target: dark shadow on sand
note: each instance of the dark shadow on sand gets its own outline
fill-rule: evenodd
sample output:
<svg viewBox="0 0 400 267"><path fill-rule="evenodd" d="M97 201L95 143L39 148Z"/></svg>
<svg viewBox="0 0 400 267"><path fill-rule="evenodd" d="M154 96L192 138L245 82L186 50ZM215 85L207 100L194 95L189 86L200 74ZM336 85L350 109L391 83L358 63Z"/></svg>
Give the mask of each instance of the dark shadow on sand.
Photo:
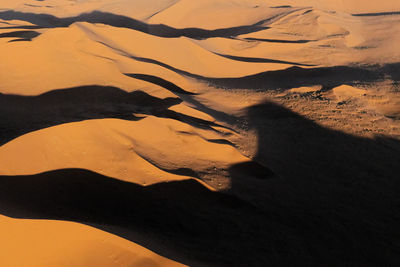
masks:
<svg viewBox="0 0 400 267"><path fill-rule="evenodd" d="M118 88L113 87L93 86L83 86L74 88L54 90L38 96L25 96L0 94L0 145L29 132L60 124L91 119L114 118L129 120L139 120L131 113L152 114L159 114L161 117L166 110L170 107L183 102L178 98L170 98L160 99L149 95L141 91L136 91L128 93Z"/></svg>
<svg viewBox="0 0 400 267"><path fill-rule="evenodd" d="M162 24L147 24L141 21L124 16L100 11L94 11L90 13L86 13L73 17L59 18L51 15L19 12L9 10L11 11L6 11L0 12L0 19L7 20L22 20L36 25L39 27L46 28L67 27L76 22L100 23L116 27L128 28L159 37L173 38L182 37L182 36L197 39L202 39L214 37L232 37L268 29L268 27L263 25L271 19L262 20L252 25L226 28L221 29L209 30L198 28L192 28L178 29Z"/></svg>
<svg viewBox="0 0 400 267"><path fill-rule="evenodd" d="M287 61L278 60L265 58L244 57L230 55L220 54L216 53L217 55L233 60L245 62L260 63L270 63L283 64L287 64L297 66L314 66L316 65L312 65L299 63Z"/></svg>
<svg viewBox="0 0 400 267"><path fill-rule="evenodd" d="M126 76L148 82L162 87L168 90L178 96L179 98L193 106L198 110L203 112L215 118L219 121L231 125L235 125L239 123L239 118L230 114L224 113L226 112L216 110L205 105L199 101L194 97L196 94L187 91L183 89L171 82L161 78L154 76L150 75L138 74L133 74L125 73ZM229 129L233 131L233 129L228 127L202 120L197 118L192 118L199 122L203 121L210 126L217 126ZM132 56L133 59L146 62L153 63L158 61L153 60L149 60ZM168 111L173 117L172 111ZM179 70L172 68L179 73ZM178 116L184 116L182 113ZM214 129L207 127L211 130L215 130ZM164 64L165 66L169 67L168 65Z"/></svg>
<svg viewBox="0 0 400 267"><path fill-rule="evenodd" d="M353 16L364 17L370 17L383 16L387 16L400 15L400 11L392 11L390 12L371 13L364 13L352 14Z"/></svg>
<svg viewBox="0 0 400 267"><path fill-rule="evenodd" d="M258 132L258 152L254 160L268 169L264 172L256 173L252 167L246 168L242 164L231 167L232 186L231 193L251 203L270 215L269 220L280 224L279 228L288 227L293 235L280 244L272 243L267 247L279 249L280 264L270 264L260 258L260 266L298 266L299 262L301 266L397 266L400 262L400 213L398 209L400 202L400 141L387 137L377 137L373 139L357 137L323 127L275 103L267 102L248 108L246 117L250 128ZM263 232L277 230L264 228Z"/></svg>
<svg viewBox="0 0 400 267"><path fill-rule="evenodd" d="M195 95L195 93L190 92L186 91L180 87L173 83L162 78L155 76L146 74L133 73L129 74L124 74L129 77L149 82L153 84L155 84L164 88L174 93L181 94L191 95Z"/></svg>
<svg viewBox="0 0 400 267"><path fill-rule="evenodd" d="M154 64L188 77L193 78L217 87L229 89L245 89L268 90L284 90L301 87L310 86L321 85L325 91L344 84L351 85L363 85L383 81L389 78L395 82L400 82L400 63L393 63L382 65L360 66L345 66L317 67L305 68L296 66L281 70L269 71L247 76L230 78L211 78L188 72L174 67L165 63L149 58L139 57L131 55L121 54L140 62ZM285 62L276 62L274 63L297 64L301 63ZM241 58L242 61L255 59Z"/></svg>
<svg viewBox="0 0 400 267"><path fill-rule="evenodd" d="M262 42L279 43L285 43L300 44L312 42L315 40L290 40L278 39L274 39L256 38L245 38L245 40L254 41Z"/></svg>
<svg viewBox="0 0 400 267"><path fill-rule="evenodd" d="M142 91L134 91L130 93L116 87L91 85L64 89L53 90L38 96L25 96L0 94L0 146L17 137L30 132L61 124L92 119L113 118L128 120L139 120L144 117L133 116L133 113L149 115L177 120L195 127L220 132L214 128L214 126L228 128L214 122L194 117L168 109L172 106L182 103L182 98L191 96L194 94L182 90L177 98L171 97L163 99L152 96ZM162 81L166 89L173 92L179 89L167 81L161 79L154 82ZM143 78L140 74L138 77Z"/></svg>
<svg viewBox="0 0 400 267"><path fill-rule="evenodd" d="M342 85L342 84L353 85L365 84L382 81L388 77L398 82L400 69L400 63L394 63L381 66L344 66L322 67L311 68L293 67L284 70L270 71L248 76L235 78L215 78L197 77L194 75L197 79L205 81L218 87L242 89L254 89L271 90L282 89L284 90L294 88L307 86L322 85L323 88L328 89Z"/></svg>
<svg viewBox="0 0 400 267"><path fill-rule="evenodd" d="M14 37L23 39L28 40L30 40L40 35L41 34L35 31L11 31L13 32L0 33L0 38L14 38ZM19 40L21 39L16 39Z"/></svg>
<svg viewBox="0 0 400 267"><path fill-rule="evenodd" d="M88 224L135 242L165 256L193 266L231 266L237 263L259 263L259 257L264 258L264 251L268 242L275 238L281 238L275 233L261 232L268 223L257 209L235 197L211 191L196 181L192 180L157 184L145 187L103 176L89 171L76 169L67 169L29 176L0 176L0 213L16 218L68 220Z"/></svg>

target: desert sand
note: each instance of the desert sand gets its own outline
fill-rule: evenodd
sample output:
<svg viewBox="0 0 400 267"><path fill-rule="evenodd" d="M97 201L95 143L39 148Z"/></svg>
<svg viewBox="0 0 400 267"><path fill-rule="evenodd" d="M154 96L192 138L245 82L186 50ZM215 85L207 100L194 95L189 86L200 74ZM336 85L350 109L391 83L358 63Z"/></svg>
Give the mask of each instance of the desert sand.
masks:
<svg viewBox="0 0 400 267"><path fill-rule="evenodd" d="M149 266L184 266L160 256L144 248L126 240L90 227L75 223L69 222L38 220L17 220L1 216L0 220L2 241L1 244L2 255L0 262L1 266Z"/></svg>
<svg viewBox="0 0 400 267"><path fill-rule="evenodd" d="M400 241L398 202L400 162L400 2L395 0L370 1L354 0L115 0L1 0L0 9L0 266L11 267L86 266L396 266L400 264Z"/></svg>

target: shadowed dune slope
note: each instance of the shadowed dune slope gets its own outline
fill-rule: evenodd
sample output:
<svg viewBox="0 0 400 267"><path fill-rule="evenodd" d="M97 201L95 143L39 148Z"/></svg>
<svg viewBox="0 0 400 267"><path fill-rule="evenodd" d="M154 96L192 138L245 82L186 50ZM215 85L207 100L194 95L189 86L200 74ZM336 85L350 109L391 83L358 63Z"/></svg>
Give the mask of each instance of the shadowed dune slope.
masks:
<svg viewBox="0 0 400 267"><path fill-rule="evenodd" d="M92 86L83 86L81 87L55 90L38 96L0 95L0 123L1 127L0 134L0 144L3 144L12 139L26 133L59 124L90 119L111 118L117 118L129 120L137 120L141 118L134 117L133 113L163 114L170 106L178 104L182 102L179 98L172 98L160 99L149 95L140 91L136 91L129 93L114 87Z"/></svg>
<svg viewBox="0 0 400 267"><path fill-rule="evenodd" d="M375 1L366 2L362 0L327 0L323 1L317 0L286 0L285 3L290 5L297 6L312 6L320 8L331 10L338 10L350 12L353 12L357 11L365 13L368 12L375 12L396 10L400 10L400 3L395 0L384 0L379 2ZM283 2L279 0L271 0L268 2L272 5L279 5Z"/></svg>
<svg viewBox="0 0 400 267"><path fill-rule="evenodd" d="M343 84L354 85L367 84L382 81L388 78L398 83L398 74L400 70L400 65L397 63L393 64L388 64L384 66L359 67L343 66L311 68L292 67L284 70L270 71L244 77L236 78L209 78L186 73L185 74L197 79L205 81L219 87L237 89L262 89L266 90L287 89L308 86L322 85L324 89L331 89ZM288 80L286 77L292 77Z"/></svg>
<svg viewBox="0 0 400 267"><path fill-rule="evenodd" d="M262 245L270 234L258 237L258 232L262 227L261 220L253 219L262 216L256 211L251 212L254 208L234 197L210 191L199 183L191 180L158 184L146 187L116 180L87 171L70 169L50 172L32 176L2 176L0 180L0 209L3 214L19 218L40 218L70 220L92 225L136 242L170 258L195 266L192 262L200 261L218 265L229 265L237 261L244 250L254 255L258 254L264 249ZM247 257L241 259L242 263L247 261ZM254 243L255 238L260 243ZM242 212L248 215L243 216Z"/></svg>

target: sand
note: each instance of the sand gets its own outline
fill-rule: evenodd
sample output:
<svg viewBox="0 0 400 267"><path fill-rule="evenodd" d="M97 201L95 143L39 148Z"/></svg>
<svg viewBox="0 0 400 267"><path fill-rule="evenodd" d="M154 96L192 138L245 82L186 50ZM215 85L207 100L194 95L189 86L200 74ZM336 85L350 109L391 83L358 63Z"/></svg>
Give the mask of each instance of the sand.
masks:
<svg viewBox="0 0 400 267"><path fill-rule="evenodd" d="M1 249L1 255L0 264L3 266L30 266L34 267L57 266L152 266L184 266L180 264L167 259L156 254L147 249L126 240L96 229L80 224L61 221L37 220L15 220L1 215L0 220L2 241L0 245Z"/></svg>
<svg viewBox="0 0 400 267"><path fill-rule="evenodd" d="M400 70L400 2L395 0L372 1L352 0L200 0L1 0L0 8L0 266L296 266L300 262L307 266L397 266L400 260L397 205L400 144L400 101L399 92Z"/></svg>
<svg viewBox="0 0 400 267"><path fill-rule="evenodd" d="M142 185L149 185L162 182L191 179L191 176L174 174L185 168L199 173L218 166L227 168L232 165L249 160L230 145L213 143L213 134L197 130L193 127L171 119L161 119L154 117L148 117L136 122L112 119L90 120L82 122L70 123L52 127L27 134L4 145L0 149L0 175L26 175L40 173L52 170L71 168L87 169L101 174ZM22 167L19 162L25 162Z"/></svg>

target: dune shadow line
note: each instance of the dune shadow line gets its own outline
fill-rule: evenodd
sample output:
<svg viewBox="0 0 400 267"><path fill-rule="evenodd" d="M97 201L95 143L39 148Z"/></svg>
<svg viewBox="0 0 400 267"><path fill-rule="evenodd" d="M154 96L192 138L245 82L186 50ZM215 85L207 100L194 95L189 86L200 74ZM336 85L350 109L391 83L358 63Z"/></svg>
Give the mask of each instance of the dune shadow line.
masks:
<svg viewBox="0 0 400 267"><path fill-rule="evenodd" d="M149 95L141 91L136 91L129 93L115 87L93 86L84 86L72 88L55 90L36 96L30 96L10 95L0 94L0 145L26 133L48 127L66 123L91 119L114 118L129 120L138 120L141 118L133 116L133 113L139 113L146 114L159 113L163 110L167 110L171 106L181 103L180 98L172 98L160 99Z"/></svg>
<svg viewBox="0 0 400 267"><path fill-rule="evenodd" d="M301 87L320 85L326 90L345 84L352 85L368 84L382 81L388 78L396 82L400 82L400 63L391 63L383 65L365 66L343 66L321 67L302 67L296 66L281 70L268 71L242 77L220 78L207 77L182 70L162 62L154 59L134 56L125 54L123 55L137 61L153 64L160 66L177 73L217 87L231 89L250 89L273 90L281 89L284 90ZM259 59L234 57L232 59L246 61L256 61ZM299 63L280 61L275 61L275 63L290 64L299 64ZM105 44L107 47L113 48Z"/></svg>
<svg viewBox="0 0 400 267"><path fill-rule="evenodd" d="M272 239L268 233L258 233L262 216L250 205L233 196L211 191L195 180L190 180L157 184L145 187L103 176L89 171L76 169L65 169L29 176L0 176L0 213L14 218L51 219L74 221L94 226L137 243L167 257L193 266L231 266L236 262L246 263L247 258L244 254L264 257L262 253L264 240Z"/></svg>
<svg viewBox="0 0 400 267"><path fill-rule="evenodd" d="M163 99L152 96L142 91L134 91L129 93L119 88L108 86L102 86L92 85L63 89L58 89L36 96L28 96L0 94L0 146L17 137L30 132L57 125L67 123L93 119L113 118L136 121L144 118L135 116L132 114L143 114L150 115L162 118L170 118L190 125L194 127L216 131L212 126L225 127L214 122L198 118L168 109L183 102L180 97L168 97ZM137 78L142 78L146 81L148 76L156 84L165 86L167 90L178 91L184 96L189 96L193 94L186 91L165 80L154 76L138 75Z"/></svg>
<svg viewBox="0 0 400 267"><path fill-rule="evenodd" d="M252 38L248 37L250 38L245 38L245 40L254 41L264 42L277 43L283 43L298 44L302 44L306 43L313 42L313 40L293 40L275 39L257 38Z"/></svg>
<svg viewBox="0 0 400 267"><path fill-rule="evenodd" d="M295 66L282 70L270 71L248 76L233 78L218 78L196 77L197 79L205 81L218 87L242 89L266 89L264 90L288 89L307 86L321 85L325 89L333 88L344 84L353 85L365 84L382 81L389 77L394 81L399 81L400 66L399 62L382 66L369 66L361 67L343 66L304 68Z"/></svg>
<svg viewBox="0 0 400 267"><path fill-rule="evenodd" d="M76 22L100 23L115 27L129 28L135 30L155 36L168 38L187 37L195 39L202 39L216 37L231 37L255 32L268 29L268 27L262 25L270 20L270 18L258 22L252 25L241 26L210 30L198 28L190 28L178 29L162 24L147 24L141 21L124 16L105 12L97 11L86 13L73 17L61 18L46 14L27 13L9 10L9 11L0 12L0 19L7 20L20 20L32 23L40 27L46 28L67 27Z"/></svg>
<svg viewBox="0 0 400 267"><path fill-rule="evenodd" d="M35 31L14 31L10 32L0 33L0 38L10 38L15 37L25 39L32 39L40 35L41 34Z"/></svg>
<svg viewBox="0 0 400 267"><path fill-rule="evenodd" d="M130 73L124 75L129 76L129 77L149 82L160 86L172 92L179 94L192 95L197 95L194 93L186 91L180 87L173 83L157 76L145 74L134 73Z"/></svg>
<svg viewBox="0 0 400 267"><path fill-rule="evenodd" d="M287 61L264 58L245 57L229 55L221 54L216 53L217 55L230 59L238 61L246 62L259 63L270 63L285 64L297 66L316 66L314 65L306 64L293 62Z"/></svg>
<svg viewBox="0 0 400 267"><path fill-rule="evenodd" d="M387 16L400 15L400 11L392 11L390 12L371 13L364 13L352 14L353 16L364 17L370 17L383 16Z"/></svg>

